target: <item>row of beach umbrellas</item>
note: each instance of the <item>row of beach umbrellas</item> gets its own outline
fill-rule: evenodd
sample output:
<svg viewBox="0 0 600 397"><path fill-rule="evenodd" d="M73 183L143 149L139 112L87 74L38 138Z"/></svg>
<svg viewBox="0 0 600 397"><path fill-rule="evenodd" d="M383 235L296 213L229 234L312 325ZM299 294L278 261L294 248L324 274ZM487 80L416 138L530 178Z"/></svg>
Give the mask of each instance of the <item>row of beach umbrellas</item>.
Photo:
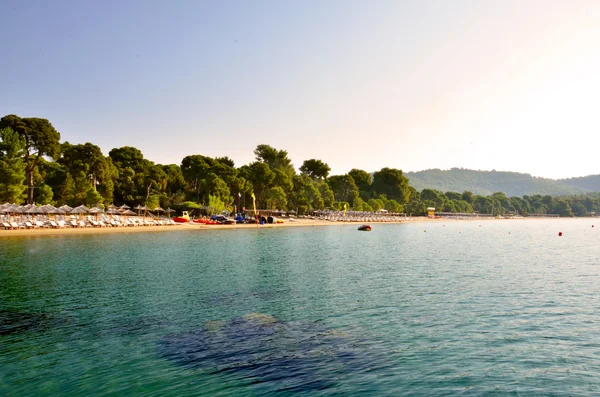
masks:
<svg viewBox="0 0 600 397"><path fill-rule="evenodd" d="M0 204L0 213L11 214L52 214L56 215L75 214L97 214L105 212L103 209L97 207L89 208L83 205L73 208L67 205L64 205L58 208L48 204L39 207L35 205L31 204L20 206L16 204L4 203L6 204ZM106 209L106 214L123 215L137 215L129 206L125 205L118 207L110 204ZM152 211L161 213L162 212L169 214L176 211L169 208L165 210L159 206L153 210L145 206L138 205L133 209L138 210L138 216L141 211Z"/></svg>

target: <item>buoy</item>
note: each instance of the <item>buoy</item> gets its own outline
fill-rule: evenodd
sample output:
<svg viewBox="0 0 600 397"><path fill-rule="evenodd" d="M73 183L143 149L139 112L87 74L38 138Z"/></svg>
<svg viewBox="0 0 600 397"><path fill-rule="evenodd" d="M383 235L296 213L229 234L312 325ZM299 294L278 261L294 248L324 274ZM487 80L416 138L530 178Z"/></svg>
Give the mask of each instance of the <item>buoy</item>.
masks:
<svg viewBox="0 0 600 397"><path fill-rule="evenodd" d="M423 231L426 233L426 230Z"/></svg>
<svg viewBox="0 0 600 397"><path fill-rule="evenodd" d="M563 235L561 231L560 233L559 231L558 236L562 236Z"/></svg>

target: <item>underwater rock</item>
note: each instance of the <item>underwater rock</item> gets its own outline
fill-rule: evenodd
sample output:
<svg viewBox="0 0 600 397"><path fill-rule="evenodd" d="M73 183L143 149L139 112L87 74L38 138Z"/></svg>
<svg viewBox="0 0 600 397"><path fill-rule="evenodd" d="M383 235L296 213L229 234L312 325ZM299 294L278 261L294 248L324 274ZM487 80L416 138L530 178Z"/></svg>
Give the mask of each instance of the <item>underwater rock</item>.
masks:
<svg viewBox="0 0 600 397"><path fill-rule="evenodd" d="M188 368L200 369L209 373L225 372L238 375L244 379L253 378L260 382L277 382L286 389L297 387L303 389L315 390L329 387L336 377L322 375L349 365L356 360L361 361L365 360L349 341L349 335L339 330L325 328L312 323L281 322L272 316L260 313L252 313L227 321L208 321L201 329L186 333L166 335L160 342L159 351L161 356Z"/></svg>
<svg viewBox="0 0 600 397"><path fill-rule="evenodd" d="M6 335L35 330L40 330L51 326L54 320L52 316L44 313L33 313L10 311L0 311L0 335Z"/></svg>

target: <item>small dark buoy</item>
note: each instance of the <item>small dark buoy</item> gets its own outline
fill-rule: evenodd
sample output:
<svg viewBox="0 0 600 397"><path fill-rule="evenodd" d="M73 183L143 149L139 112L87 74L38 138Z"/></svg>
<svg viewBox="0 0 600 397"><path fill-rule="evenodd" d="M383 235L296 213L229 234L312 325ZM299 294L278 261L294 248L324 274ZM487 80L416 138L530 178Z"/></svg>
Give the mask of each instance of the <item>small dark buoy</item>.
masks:
<svg viewBox="0 0 600 397"><path fill-rule="evenodd" d="M558 236L562 236L563 235L561 231L560 233L559 231Z"/></svg>

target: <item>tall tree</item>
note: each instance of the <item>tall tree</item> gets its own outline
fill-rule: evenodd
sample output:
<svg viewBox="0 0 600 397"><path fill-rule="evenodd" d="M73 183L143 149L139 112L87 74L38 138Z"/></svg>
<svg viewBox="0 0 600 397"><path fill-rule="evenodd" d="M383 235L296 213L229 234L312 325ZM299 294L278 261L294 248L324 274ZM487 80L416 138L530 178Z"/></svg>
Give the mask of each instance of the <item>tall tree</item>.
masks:
<svg viewBox="0 0 600 397"><path fill-rule="evenodd" d="M291 177L295 174L295 171L291 159L289 159L287 151L282 150L278 150L268 145L260 144L254 151L257 160L261 162L265 163L273 170L279 169Z"/></svg>
<svg viewBox="0 0 600 397"><path fill-rule="evenodd" d="M320 160L316 159L310 159L304 161L302 165L299 169L301 173L307 175L312 178L317 179L326 179L331 169L328 164Z"/></svg>
<svg viewBox="0 0 600 397"><path fill-rule="evenodd" d="M9 127L0 129L0 202L11 202L20 203L25 196L24 193L26 187L23 183L26 177L26 165L23 159L26 148L26 144L25 139Z"/></svg>
<svg viewBox="0 0 600 397"><path fill-rule="evenodd" d="M353 169L347 174L352 177L359 190L362 199L367 200L373 196L372 187L372 176L367 172L363 170L357 169Z"/></svg>
<svg viewBox="0 0 600 397"><path fill-rule="evenodd" d="M374 173L373 178L373 190L377 195L384 194L390 199L395 199L398 203L403 204L407 203L410 199L410 192L408 180L399 169L387 168L383 168L379 171Z"/></svg>
<svg viewBox="0 0 600 397"><path fill-rule="evenodd" d="M8 115L0 119L0 128L10 127L22 137L25 139L25 146L24 158L26 165L27 195L27 203L34 203L34 173L42 156L47 156L56 159L60 153L60 134L47 119L35 118L21 118L16 115Z"/></svg>
<svg viewBox="0 0 600 397"><path fill-rule="evenodd" d="M357 186L351 176L346 174L347 175L335 175L328 178L328 184L334 195L336 201L343 202L348 202L352 208L356 208L356 201L359 200L359 191Z"/></svg>

